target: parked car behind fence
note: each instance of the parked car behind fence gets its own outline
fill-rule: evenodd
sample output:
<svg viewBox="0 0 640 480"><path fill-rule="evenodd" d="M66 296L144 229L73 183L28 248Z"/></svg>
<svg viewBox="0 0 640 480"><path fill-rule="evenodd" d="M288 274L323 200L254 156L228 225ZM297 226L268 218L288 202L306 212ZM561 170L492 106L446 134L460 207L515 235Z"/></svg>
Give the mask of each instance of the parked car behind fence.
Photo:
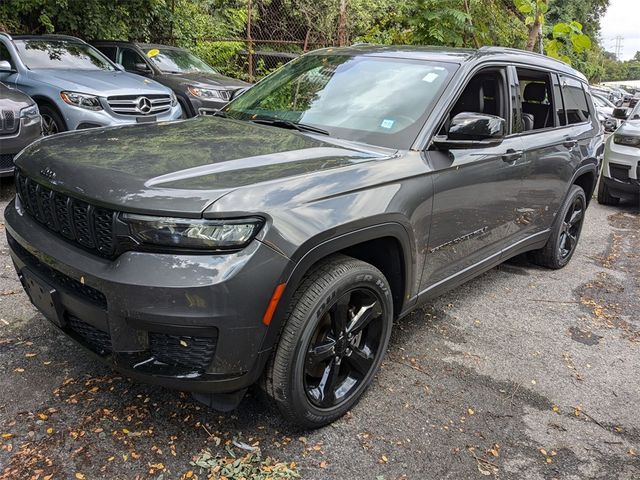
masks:
<svg viewBox="0 0 640 480"><path fill-rule="evenodd" d="M195 55L185 49L157 44L142 44L130 42L101 40L92 42L93 45L114 62L122 65L126 71L150 78L172 89L180 103L185 116L190 117L200 114L211 114L225 106L235 93L250 86L248 83L222 75Z"/></svg>
<svg viewBox="0 0 640 480"><path fill-rule="evenodd" d="M27 93L37 102L42 116L44 135L70 130L177 119L181 117L181 109L173 92L152 80L122 71L112 62L92 46L74 37L56 35L36 36L12 36L0 32L0 59L4 66L0 68L0 80Z"/></svg>

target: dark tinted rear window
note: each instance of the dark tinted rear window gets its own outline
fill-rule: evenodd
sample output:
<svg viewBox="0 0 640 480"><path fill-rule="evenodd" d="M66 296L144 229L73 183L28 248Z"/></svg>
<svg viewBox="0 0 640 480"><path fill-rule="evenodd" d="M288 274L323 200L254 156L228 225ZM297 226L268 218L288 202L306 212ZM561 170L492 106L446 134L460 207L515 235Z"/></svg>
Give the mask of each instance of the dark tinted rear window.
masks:
<svg viewBox="0 0 640 480"><path fill-rule="evenodd" d="M561 77L562 89L564 104L567 116L567 120L569 124L574 124L586 122L590 120L590 111L587 100L586 95L581 82L571 78L565 77Z"/></svg>

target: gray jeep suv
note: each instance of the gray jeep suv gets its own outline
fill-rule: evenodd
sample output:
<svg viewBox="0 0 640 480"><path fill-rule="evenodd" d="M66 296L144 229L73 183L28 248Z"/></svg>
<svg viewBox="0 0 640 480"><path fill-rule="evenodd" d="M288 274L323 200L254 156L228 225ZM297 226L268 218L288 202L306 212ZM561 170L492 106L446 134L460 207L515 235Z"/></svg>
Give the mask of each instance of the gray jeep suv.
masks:
<svg viewBox="0 0 640 480"><path fill-rule="evenodd" d="M574 254L594 187L602 149L602 137L584 76L564 64L540 55L495 47L476 50L360 46L314 51L285 66L225 106L217 116L203 116L169 124L100 129L52 137L23 152L17 160L17 197L4 211L10 249L19 276L34 305L58 327L119 371L143 381L194 392L196 397L219 409L233 408L249 386L257 382L290 421L306 427L318 427L338 418L357 402L378 371L395 321L430 299L525 251L536 263L556 270L566 265Z"/></svg>
<svg viewBox="0 0 640 480"><path fill-rule="evenodd" d="M13 175L14 167L13 159L17 153L42 135L41 117L36 103L28 96L14 89L10 89L0 82L0 177Z"/></svg>

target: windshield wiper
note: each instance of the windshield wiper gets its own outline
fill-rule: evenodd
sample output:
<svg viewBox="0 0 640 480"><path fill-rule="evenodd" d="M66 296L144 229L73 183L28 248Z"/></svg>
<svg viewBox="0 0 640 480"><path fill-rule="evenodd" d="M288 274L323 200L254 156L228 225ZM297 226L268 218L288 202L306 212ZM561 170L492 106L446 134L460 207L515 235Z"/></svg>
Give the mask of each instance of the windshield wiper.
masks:
<svg viewBox="0 0 640 480"><path fill-rule="evenodd" d="M283 128L295 130L303 132L310 132L330 136L329 132L323 129L306 124L293 122L288 120L276 119L257 118L249 120L254 123L269 125L280 128Z"/></svg>

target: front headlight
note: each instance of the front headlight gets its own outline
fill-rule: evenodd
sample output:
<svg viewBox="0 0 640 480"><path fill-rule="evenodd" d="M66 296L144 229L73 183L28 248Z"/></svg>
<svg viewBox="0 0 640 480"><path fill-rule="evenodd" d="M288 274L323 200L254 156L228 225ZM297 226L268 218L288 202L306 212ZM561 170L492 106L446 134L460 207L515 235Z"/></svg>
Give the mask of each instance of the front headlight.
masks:
<svg viewBox="0 0 640 480"><path fill-rule="evenodd" d="M220 90L190 86L189 85L188 90L193 96L205 99L221 99L223 98Z"/></svg>
<svg viewBox="0 0 640 480"><path fill-rule="evenodd" d="M613 139L613 143L626 146L636 147L640 148L640 136L638 137L633 136L629 136L622 134L615 134Z"/></svg>
<svg viewBox="0 0 640 480"><path fill-rule="evenodd" d="M190 249L215 250L241 249L251 242L264 223L262 219L253 217L249 218L226 220L183 219L164 217L154 217L141 215L125 214L121 217L128 225L132 237L143 244Z"/></svg>
<svg viewBox="0 0 640 480"><path fill-rule="evenodd" d="M27 127L35 124L41 122L40 112L39 111L38 106L35 104L20 110L20 117L24 120L23 126Z"/></svg>
<svg viewBox="0 0 640 480"><path fill-rule="evenodd" d="M62 91L60 95L63 101L67 104L86 109L95 111L102 110L102 106L100 102L99 97L92 95L85 94L76 92L68 92Z"/></svg>

